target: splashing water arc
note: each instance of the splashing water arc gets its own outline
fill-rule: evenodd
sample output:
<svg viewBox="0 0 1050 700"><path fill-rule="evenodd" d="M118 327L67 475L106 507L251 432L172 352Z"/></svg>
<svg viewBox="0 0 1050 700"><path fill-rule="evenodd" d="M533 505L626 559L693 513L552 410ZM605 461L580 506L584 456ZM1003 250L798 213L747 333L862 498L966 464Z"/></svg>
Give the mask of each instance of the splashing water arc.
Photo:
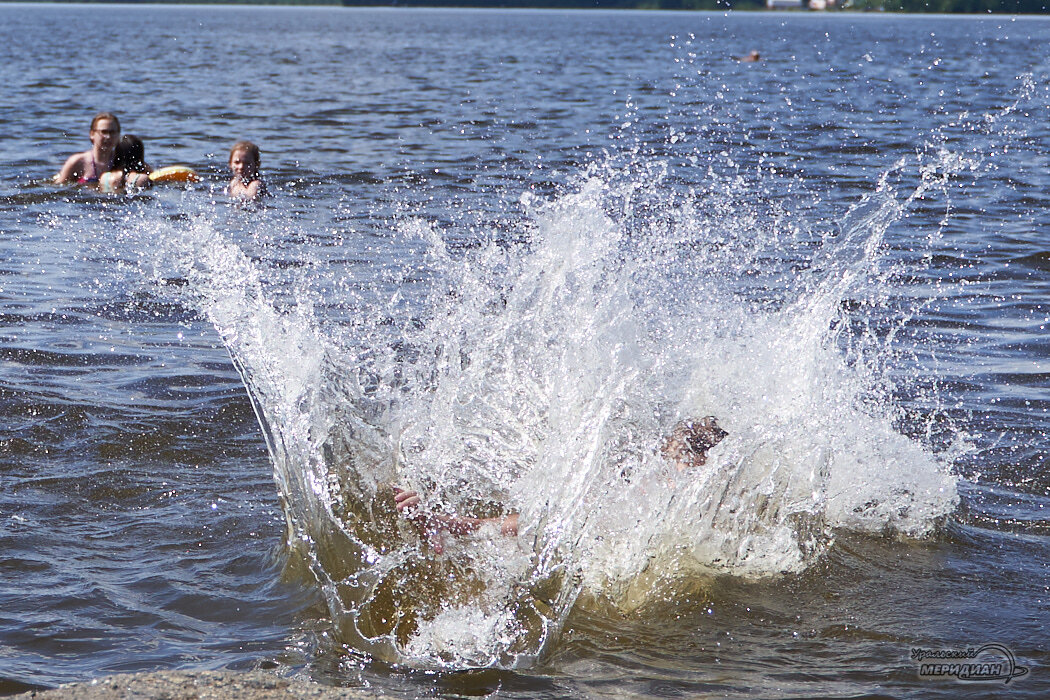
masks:
<svg viewBox="0 0 1050 700"><path fill-rule="evenodd" d="M909 203L884 182L852 210L839 231L817 236L772 204L762 204L738 178L714 181L708 189L671 193L658 163L624 168L592 166L558 197L522 197L523 216L517 229L478 236L407 218L389 234L392 243L420 253L404 265L425 268L424 291L412 298L380 286L350 328L323 321L304 290L281 312L267 296L261 270L205 216L171 237L172 251L201 310L217 328L247 386L271 451L294 555L305 559L327 598L339 641L381 660L427 667L525 666L536 660L553 641L574 605L601 598L627 613L711 573L758 577L802 571L831 546L837 529L924 537L957 503L955 480L937 457L893 430L893 409L878 400L885 381L858 349L886 345L853 343L837 332L844 298L870 278L883 234ZM511 539L486 530L448 543L437 555L393 509L392 487L417 489L432 509L478 515L520 512L521 535ZM657 445L677 419L714 414L729 433L700 468L678 474L661 459ZM474 237L472 246L451 246L457 236Z"/></svg>

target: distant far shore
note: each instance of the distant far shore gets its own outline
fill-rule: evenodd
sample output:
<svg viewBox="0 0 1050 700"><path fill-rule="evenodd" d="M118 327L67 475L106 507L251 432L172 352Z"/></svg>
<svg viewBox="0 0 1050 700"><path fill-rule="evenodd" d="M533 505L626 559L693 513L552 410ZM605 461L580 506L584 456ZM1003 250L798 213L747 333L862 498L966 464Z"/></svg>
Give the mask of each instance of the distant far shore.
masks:
<svg viewBox="0 0 1050 700"><path fill-rule="evenodd" d="M539 9L612 9L635 10L721 10L735 9L746 10L765 9L764 0L734 0L731 6L723 0L455 0L451 1L443 0L0 0L0 4L7 2L37 2L47 4L128 4L275 5L318 6L445 8Z"/></svg>
<svg viewBox="0 0 1050 700"><path fill-rule="evenodd" d="M431 8L550 9L647 10L684 11L752 11L768 9L765 0L28 0L48 4L162 4L185 5L264 5ZM838 12L879 12L915 14L1044 15L1050 13L1050 5L1043 6L1044 0L841 0L837 3L826 0L816 0L815 4L821 11ZM777 0L775 10L813 14L810 0ZM0 4L22 2L27 0L0 0Z"/></svg>

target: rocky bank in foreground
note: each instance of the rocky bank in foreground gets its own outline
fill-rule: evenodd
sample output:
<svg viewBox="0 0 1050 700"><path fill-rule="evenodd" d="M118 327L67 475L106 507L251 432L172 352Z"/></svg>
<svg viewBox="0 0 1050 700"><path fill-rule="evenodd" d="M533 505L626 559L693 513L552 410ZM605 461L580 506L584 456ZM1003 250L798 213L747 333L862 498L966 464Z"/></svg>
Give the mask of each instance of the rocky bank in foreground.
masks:
<svg viewBox="0 0 1050 700"><path fill-rule="evenodd" d="M33 691L14 696L10 700L140 700L151 699L176 700L336 700L374 699L385 697L374 691L362 689L335 688L311 682L285 679L262 671L240 672L218 671L194 672L153 672L111 676L89 682L68 685L49 690Z"/></svg>

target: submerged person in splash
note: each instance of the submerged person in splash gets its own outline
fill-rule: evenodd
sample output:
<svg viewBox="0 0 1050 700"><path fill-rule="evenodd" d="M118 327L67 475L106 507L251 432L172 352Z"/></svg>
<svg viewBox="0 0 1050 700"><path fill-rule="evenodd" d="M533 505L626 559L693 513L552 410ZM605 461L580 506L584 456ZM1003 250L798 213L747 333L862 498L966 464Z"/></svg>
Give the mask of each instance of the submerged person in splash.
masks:
<svg viewBox="0 0 1050 700"><path fill-rule="evenodd" d="M458 536L468 535L487 525L498 526L501 535L512 537L517 536L519 527L519 513L513 512L506 516L481 518L441 513L424 513L420 507L422 502L416 491L396 489L394 498L397 511L413 523L428 540L432 548L439 554L443 551L442 533ZM680 472L706 464L708 451L729 434L719 426L713 415L702 418L679 421L664 439L660 449L661 455Z"/></svg>
<svg viewBox="0 0 1050 700"><path fill-rule="evenodd" d="M719 426L714 416L708 416L703 418L679 421L664 440L661 449L662 456L674 465L679 472L705 465L708 451L729 434Z"/></svg>

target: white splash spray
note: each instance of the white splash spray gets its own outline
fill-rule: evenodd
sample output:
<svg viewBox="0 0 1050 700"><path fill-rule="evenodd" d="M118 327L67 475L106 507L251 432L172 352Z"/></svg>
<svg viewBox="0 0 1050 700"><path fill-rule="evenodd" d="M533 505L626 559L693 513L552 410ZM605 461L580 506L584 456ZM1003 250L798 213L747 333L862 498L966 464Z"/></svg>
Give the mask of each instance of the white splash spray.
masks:
<svg viewBox="0 0 1050 700"><path fill-rule="evenodd" d="M281 313L266 296L263 272L206 217L168 227L163 260L188 278L199 307L215 325L242 373L266 433L287 515L292 549L306 560L325 593L339 640L383 660L426 666L510 666L530 664L553 642L581 593L607 598L625 611L646 605L650 596L714 571L756 577L803 570L829 548L838 529L922 537L956 506L955 480L937 458L893 430L892 408L870 399L886 395L870 364L849 356L838 333L842 301L878 256L883 234L920 191L900 200L884 182L808 260L813 241L782 212L747 203L742 182L716 182L705 192L672 190L658 165L623 171L594 167L567 193L544 201L526 196L521 230L473 237L473 246L457 252L447 245L451 233L411 219L401 226L397 239L426 253L403 264L426 269L428 294L374 305L353 334L317 319L305 293ZM435 511L520 513L521 534L507 539L488 527L435 553L393 509L391 487L418 489ZM679 473L662 460L657 445L676 420L714 414L729 434L700 468ZM947 158L922 178L923 191L942 174Z"/></svg>

